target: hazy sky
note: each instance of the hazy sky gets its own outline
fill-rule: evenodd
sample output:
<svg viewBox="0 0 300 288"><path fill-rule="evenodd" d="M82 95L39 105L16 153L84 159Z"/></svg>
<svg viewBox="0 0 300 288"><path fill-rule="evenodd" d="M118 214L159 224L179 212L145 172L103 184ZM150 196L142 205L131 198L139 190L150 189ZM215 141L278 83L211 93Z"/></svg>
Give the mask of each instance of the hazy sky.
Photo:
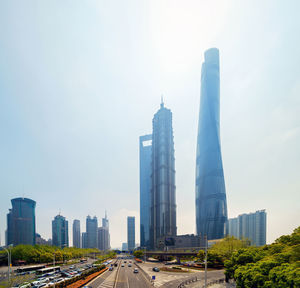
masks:
<svg viewBox="0 0 300 288"><path fill-rule="evenodd" d="M196 142L200 96L200 77L204 51L214 46L220 49L221 97L221 140L229 217L262 209L267 210L267 242L271 242L280 235L289 233L300 224L300 33L300 1L260 1L185 1L141 1L110 0L28 1L0 0L0 228L2 244L6 227L6 214L11 206L10 198L23 196L36 200L37 231L45 238L51 237L51 221L59 212L69 220L70 245L72 241L71 229L73 218L81 219L81 228L84 232L86 215L103 217L107 208L110 225L112 247L119 247L127 241L126 219L128 215L136 216L136 238L139 243L139 135L151 133L153 116L159 107L161 94L165 95L165 105L172 110L175 146L178 234L195 233L195 168Z"/></svg>

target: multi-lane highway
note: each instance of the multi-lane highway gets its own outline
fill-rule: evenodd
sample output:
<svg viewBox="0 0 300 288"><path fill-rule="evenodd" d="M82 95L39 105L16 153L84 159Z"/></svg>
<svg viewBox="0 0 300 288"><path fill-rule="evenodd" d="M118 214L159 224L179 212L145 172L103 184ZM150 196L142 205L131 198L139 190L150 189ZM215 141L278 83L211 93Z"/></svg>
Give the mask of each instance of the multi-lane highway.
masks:
<svg viewBox="0 0 300 288"><path fill-rule="evenodd" d="M139 273L134 273L134 269L138 267L134 263L130 263L129 261L134 262L130 260L126 260L118 259L117 262L118 267L114 267L113 271L107 271L91 282L87 285L93 288L145 288L152 287L142 272L138 268Z"/></svg>

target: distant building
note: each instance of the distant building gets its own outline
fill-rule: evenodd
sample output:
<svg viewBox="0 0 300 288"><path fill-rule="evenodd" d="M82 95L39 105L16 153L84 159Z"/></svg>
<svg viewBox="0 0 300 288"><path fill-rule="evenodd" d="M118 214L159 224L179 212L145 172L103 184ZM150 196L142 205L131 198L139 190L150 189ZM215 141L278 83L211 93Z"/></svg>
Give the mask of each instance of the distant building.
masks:
<svg viewBox="0 0 300 288"><path fill-rule="evenodd" d="M102 227L107 228L109 228L109 221L107 217L107 213L105 210L105 216L106 217L102 218Z"/></svg>
<svg viewBox="0 0 300 288"><path fill-rule="evenodd" d="M122 251L128 251L128 244L126 243L122 243Z"/></svg>
<svg viewBox="0 0 300 288"><path fill-rule="evenodd" d="M68 222L65 217L64 217L61 215L57 215L52 222L52 245L55 246L63 248L63 247L67 247L69 246L68 227Z"/></svg>
<svg viewBox="0 0 300 288"><path fill-rule="evenodd" d="M52 243L51 239L45 240L47 239L42 238L40 234L36 233L36 244L39 245L47 245L51 246L52 244Z"/></svg>
<svg viewBox="0 0 300 288"><path fill-rule="evenodd" d="M110 249L110 242L109 225L109 221L107 217L107 213L105 211L105 218L102 218L102 227L99 227L98 230L98 244L97 246L99 250L106 251Z"/></svg>
<svg viewBox="0 0 300 288"><path fill-rule="evenodd" d="M80 227L80 220L74 220L73 223L73 247L81 248L79 247L81 247L80 242L81 238Z"/></svg>
<svg viewBox="0 0 300 288"><path fill-rule="evenodd" d="M109 240L109 232L108 228L104 227L99 227L98 230L98 249L104 251L106 251L110 249Z"/></svg>
<svg viewBox="0 0 300 288"><path fill-rule="evenodd" d="M26 198L16 198L11 200L12 206L7 215L6 245L12 244L15 246L20 244L24 244L35 245L36 243L36 233L35 216L35 212L36 202L30 199Z"/></svg>
<svg viewBox="0 0 300 288"><path fill-rule="evenodd" d="M175 168L174 145L174 141L172 123L172 114L171 110L164 107L164 103L162 101L160 108L153 118L152 141L152 151L151 198L150 236L150 247L153 249L157 248L159 239L163 237L173 237L177 235L176 217Z"/></svg>
<svg viewBox="0 0 300 288"><path fill-rule="evenodd" d="M202 65L201 82L201 91L200 108L198 128L197 148L196 161L196 221L197 235L207 235L208 240L215 239L219 239L224 238L227 219L227 206L225 184L222 159L221 151L220 130L220 85L219 52L218 48L213 48L206 51L204 56L205 60Z"/></svg>
<svg viewBox="0 0 300 288"><path fill-rule="evenodd" d="M86 230L87 236L86 234L87 240L87 248L97 248L98 244L98 239L97 241L98 233L98 223L96 215L93 219L89 216L87 216L86 223Z"/></svg>
<svg viewBox="0 0 300 288"><path fill-rule="evenodd" d="M250 239L251 245L258 246L262 246L266 244L266 214L265 210L259 210L254 213L244 214L239 215L237 218L228 219L227 228L226 230L228 235L233 236L239 239Z"/></svg>
<svg viewBox="0 0 300 288"><path fill-rule="evenodd" d="M135 247L135 217L129 216L127 218L127 239L128 249L129 251L133 251Z"/></svg>
<svg viewBox="0 0 300 288"><path fill-rule="evenodd" d="M81 248L88 248L87 245L87 233L85 232L82 233L81 244Z"/></svg>
<svg viewBox="0 0 300 288"><path fill-rule="evenodd" d="M139 140L140 144L140 235L141 247L150 247L150 222L151 200L151 177L152 171L151 167L152 155L152 134L148 135L140 136Z"/></svg>

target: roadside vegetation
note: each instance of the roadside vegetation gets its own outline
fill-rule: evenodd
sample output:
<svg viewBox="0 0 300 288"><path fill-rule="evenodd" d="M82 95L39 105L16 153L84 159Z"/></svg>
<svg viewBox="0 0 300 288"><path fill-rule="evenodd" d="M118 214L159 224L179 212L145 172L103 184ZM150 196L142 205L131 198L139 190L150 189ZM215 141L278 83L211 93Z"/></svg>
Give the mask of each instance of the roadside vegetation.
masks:
<svg viewBox="0 0 300 288"><path fill-rule="evenodd" d="M94 253L99 253L99 249L84 249L72 247L65 247L62 249L54 246L40 245L30 246L32 245L19 245L12 248L11 253L12 251L12 262L15 263L18 261L25 261L25 264L29 264L48 263L53 261L53 257L55 252L55 259L57 262L62 261L67 261L73 259L85 257L87 255L91 255ZM7 257L5 251L0 251L0 257L1 261L0 264L7 265Z"/></svg>
<svg viewBox="0 0 300 288"><path fill-rule="evenodd" d="M248 288L252 287L261 288L293 288L300 287L300 226L290 235L286 235L279 238L272 244L261 247L252 247L242 248L232 254L229 260L225 261L225 274L228 279L235 279L238 288Z"/></svg>

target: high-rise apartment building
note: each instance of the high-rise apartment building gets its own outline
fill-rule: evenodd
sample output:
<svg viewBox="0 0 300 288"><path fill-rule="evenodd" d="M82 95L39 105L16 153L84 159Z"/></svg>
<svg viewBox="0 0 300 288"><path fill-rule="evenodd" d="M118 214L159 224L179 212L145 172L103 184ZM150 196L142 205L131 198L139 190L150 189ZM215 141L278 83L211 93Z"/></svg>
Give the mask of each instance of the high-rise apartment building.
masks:
<svg viewBox="0 0 300 288"><path fill-rule="evenodd" d="M151 167L152 155L152 134L148 135L140 136L139 140L140 148L140 235L141 247L149 247L150 243L150 220L151 198L151 177L152 171Z"/></svg>
<svg viewBox="0 0 300 288"><path fill-rule="evenodd" d="M57 215L52 222L52 245L55 246L63 248L63 247L67 247L69 246L68 227L68 222L65 217L64 217L61 215Z"/></svg>
<svg viewBox="0 0 300 288"><path fill-rule="evenodd" d="M30 199L26 198L16 198L11 200L12 206L7 215L6 245L14 244L13 245L25 244L34 245L36 244L36 235L35 216L35 212L36 202Z"/></svg>
<svg viewBox="0 0 300 288"><path fill-rule="evenodd" d="M254 213L244 214L239 215L237 218L228 219L227 228L227 234L235 237L239 239L246 239L250 240L251 245L258 246L262 246L266 244L266 214L265 210L259 210Z"/></svg>
<svg viewBox="0 0 300 288"><path fill-rule="evenodd" d="M109 221L107 217L107 213L105 210L105 216L106 217L102 218L102 227L109 228Z"/></svg>
<svg viewBox="0 0 300 288"><path fill-rule="evenodd" d="M97 248L98 244L98 239L97 241L98 235L98 224L97 217L92 218L89 216L87 216L86 221L86 230L87 236L86 234L87 240L87 248Z"/></svg>
<svg viewBox="0 0 300 288"><path fill-rule="evenodd" d="M128 216L127 219L127 239L128 249L129 251L133 251L135 247L135 217L132 216Z"/></svg>
<svg viewBox="0 0 300 288"><path fill-rule="evenodd" d="M202 236L207 235L207 240L215 239L219 239L224 237L227 219L227 207L225 185L222 160L220 138L220 84L219 61L219 51L215 48L205 51L205 60L202 65L200 111L199 116L196 163L196 220L197 234Z"/></svg>
<svg viewBox="0 0 300 288"><path fill-rule="evenodd" d="M74 220L73 223L73 247L81 248L79 247L81 247L80 243L81 238L80 225L80 220Z"/></svg>
<svg viewBox="0 0 300 288"><path fill-rule="evenodd" d="M151 194L151 205L150 228L150 247L153 249L158 248L160 239L164 237L169 237L176 236L177 232L176 220L175 177L174 139L173 139L172 116L171 110L164 107L163 101L160 108L153 118L152 145L152 153Z"/></svg>

